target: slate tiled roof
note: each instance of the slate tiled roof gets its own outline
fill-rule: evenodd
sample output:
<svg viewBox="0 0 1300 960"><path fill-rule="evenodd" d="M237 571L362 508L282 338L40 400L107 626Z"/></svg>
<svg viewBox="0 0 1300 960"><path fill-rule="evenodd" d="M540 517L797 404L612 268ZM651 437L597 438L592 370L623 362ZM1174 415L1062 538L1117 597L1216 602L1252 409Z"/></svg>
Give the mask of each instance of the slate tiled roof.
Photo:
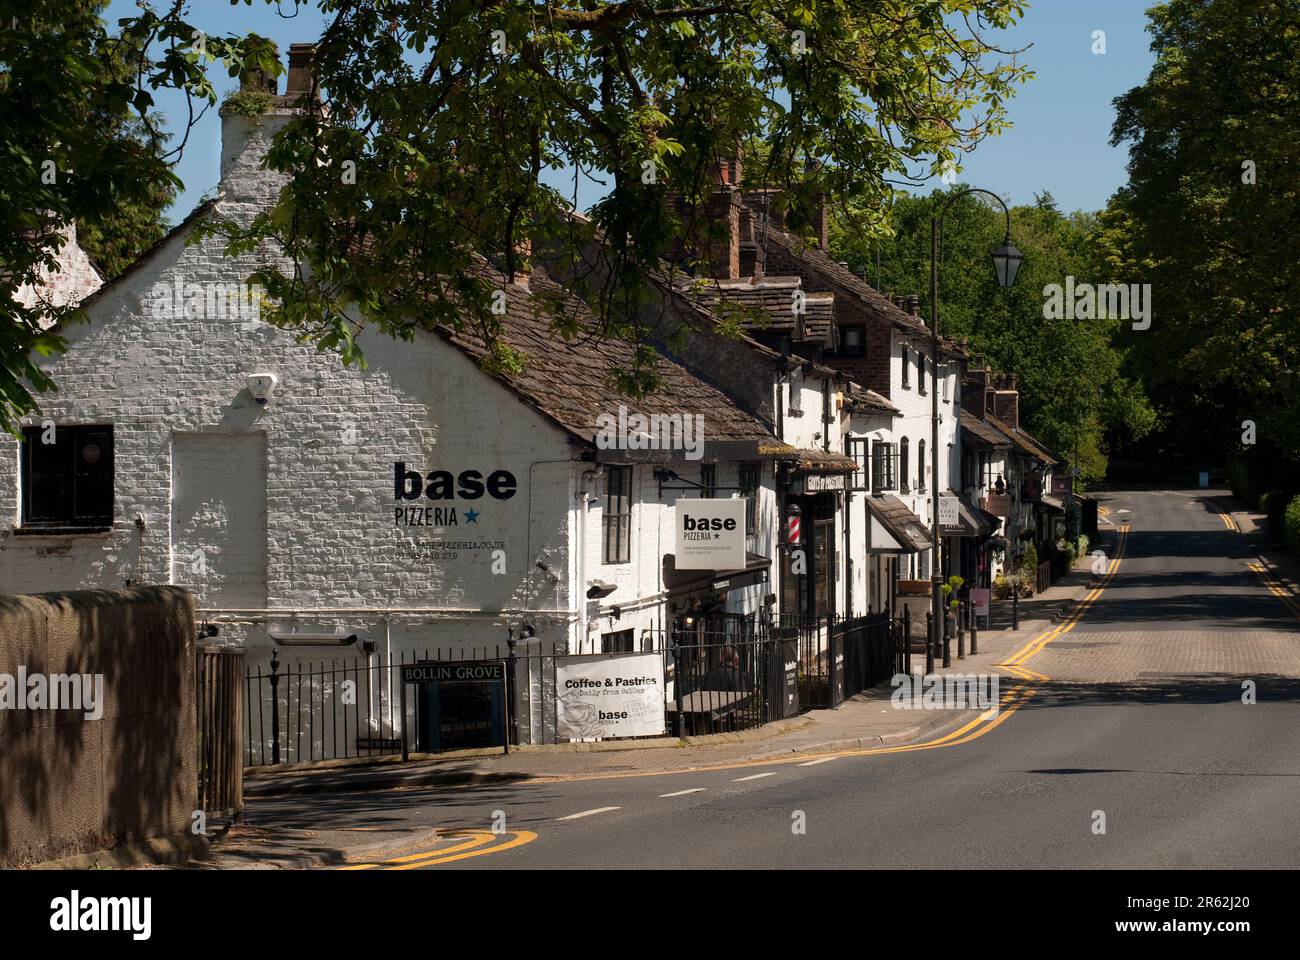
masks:
<svg viewBox="0 0 1300 960"><path fill-rule="evenodd" d="M501 374L496 378L530 405L580 439L591 442L599 430L598 418L605 413L617 416L619 405L624 405L629 413L703 415L705 441L734 441L775 442L775 438L759 420L741 410L723 394L666 357L658 356L657 369L664 385L646 398L635 400L620 393L606 378L611 366L631 367L634 347L625 341L591 336L597 323L587 306L535 267L528 288L509 282L493 268L484 267L488 277L507 295L500 340L527 356L522 372ZM478 362L487 356L487 344L479 333L468 328L459 331L439 326L437 332ZM541 297L560 297L567 317L575 323L580 335L567 343L553 329Z"/></svg>
<svg viewBox="0 0 1300 960"><path fill-rule="evenodd" d="M826 292L813 293L803 292L803 314L794 312L795 293L803 288L800 277L764 276L755 278L729 279L709 279L681 278L678 285L686 292L700 297L717 311L720 305L733 305L752 311L761 311L765 316L762 323L741 318L740 328L751 333L767 330L791 332L794 340L823 343L829 346L832 342L834 319L834 295Z"/></svg>
<svg viewBox="0 0 1300 960"><path fill-rule="evenodd" d="M884 396L872 390L864 388L855 383L850 383L846 392L846 398L849 405L858 410L869 412L876 412L892 416L901 416L902 412Z"/></svg>
<svg viewBox="0 0 1300 960"><path fill-rule="evenodd" d="M924 523L898 497L891 495L866 497L866 503L871 513L901 546L911 547L912 552L919 552L931 547L930 532Z"/></svg>
<svg viewBox="0 0 1300 960"><path fill-rule="evenodd" d="M967 431L976 438L994 447L1008 447L1014 445L1014 440L990 424L976 417L967 410L962 410L960 417L960 424L963 430Z"/></svg>
<svg viewBox="0 0 1300 960"><path fill-rule="evenodd" d="M825 281L862 302L875 313L891 322L897 328L922 337L930 337L929 329L923 320L902 309L851 271L834 260L818 247L808 243L802 238L778 228L758 212L750 210L755 222L753 233L757 245L767 244L778 246L805 263ZM966 351L953 339L940 337L941 346L952 356L964 356Z"/></svg>
<svg viewBox="0 0 1300 960"><path fill-rule="evenodd" d="M991 415L986 415L985 420L999 431L1011 439L1015 446L1019 448L1024 454L1050 464L1058 463L1058 458L1039 442L1025 431L1011 426Z"/></svg>

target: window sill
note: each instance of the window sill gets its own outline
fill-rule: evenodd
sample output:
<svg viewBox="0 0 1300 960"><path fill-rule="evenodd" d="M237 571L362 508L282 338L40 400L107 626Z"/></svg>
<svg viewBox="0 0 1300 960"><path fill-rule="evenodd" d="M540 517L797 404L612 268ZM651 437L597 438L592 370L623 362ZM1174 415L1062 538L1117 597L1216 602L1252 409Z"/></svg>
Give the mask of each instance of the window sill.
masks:
<svg viewBox="0 0 1300 960"><path fill-rule="evenodd" d="M12 528L13 536L38 537L65 537L104 536L112 533L113 527L107 526L62 527L21 526Z"/></svg>

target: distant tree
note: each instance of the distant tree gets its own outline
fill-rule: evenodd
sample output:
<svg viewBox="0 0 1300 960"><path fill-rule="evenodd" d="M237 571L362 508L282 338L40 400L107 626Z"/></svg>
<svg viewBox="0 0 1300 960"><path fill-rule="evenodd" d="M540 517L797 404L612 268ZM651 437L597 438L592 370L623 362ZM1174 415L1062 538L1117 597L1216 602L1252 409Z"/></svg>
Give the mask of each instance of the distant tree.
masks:
<svg viewBox="0 0 1300 960"><path fill-rule="evenodd" d="M1085 479L1100 479L1106 472L1108 439L1142 437L1154 426L1154 415L1140 387L1122 375L1123 354L1114 344L1120 320L1044 319L1045 288L1073 276L1081 282L1105 283L1095 239L1096 219L1090 214L1061 215L1053 203L1011 208L1013 238L1025 257L1014 286L1006 290L997 285L989 252L1001 241L1006 224L1002 211L988 206L975 194L953 200L944 218L939 279L941 333L968 341L971 350L985 357L995 369L1019 375L1022 424L1061 456L1079 460ZM850 229L852 221L837 222L832 234L832 255L853 265L873 268L879 255L881 284L891 294L918 294L929 316L930 218L951 192L937 191L926 197L902 196L894 203L889 223L894 237L878 241Z"/></svg>
<svg viewBox="0 0 1300 960"><path fill-rule="evenodd" d="M0 188L0 429L14 430L17 419L35 407L29 388L44 392L54 386L33 358L60 351L64 340L48 329L52 324L79 316L76 308L52 309L47 305L27 306L16 299L21 286L38 283L42 270L55 267L66 224L77 223L92 253L111 274L158 234L157 207L179 183L172 169L196 113L180 121L175 147L166 148L167 134L157 127L153 91L179 88L197 103L217 101L206 71L210 62L220 59L234 75L249 66L278 71L274 50L259 38L204 37L187 21L188 2L172 0L161 14L146 6L109 29L101 17L104 0L48 0L22 5L8 2L0 12Z"/></svg>
<svg viewBox="0 0 1300 960"><path fill-rule="evenodd" d="M1120 280L1151 283L1155 309L1150 330L1125 332L1131 369L1161 410L1162 442L1200 457L1241 451L1242 421L1255 420L1259 447L1283 463L1300 464L1300 283L1295 240L1300 222L1300 171L1296 145L1300 122L1300 5L1256 0L1169 0L1149 10L1155 64L1145 82L1117 99L1112 143L1129 145L1129 182L1112 199L1101 220L1109 271Z"/></svg>
<svg viewBox="0 0 1300 960"><path fill-rule="evenodd" d="M763 182L787 188L796 207L819 195L884 204L891 176L927 177L1005 124L1005 100L1028 74L990 41L1022 14L1022 0L914 0L908 4L788 1L693 4L667 0L387 3L322 0L320 7L331 19L319 42L317 61L323 108L292 121L276 138L268 163L291 178L277 205L250 225L224 224L231 253L271 242L287 253L294 266L255 273L272 303L262 317L339 351L346 362L362 360L353 336L362 325L407 338L416 326L435 322L478 330L493 346L487 366L512 370L525 360L497 338L500 326L478 259L487 256L511 276L527 256L525 240L557 263L599 317L604 335L640 344L648 338L640 314L649 273L678 248L699 251L707 240L703 206L717 184L719 165L762 139ZM541 182L547 170L578 170L603 182L608 191L582 220L556 214L577 201ZM613 383L633 395L656 387L655 352L637 349L629 367L608 371ZM599 270L584 270L598 236ZM556 335L571 333L556 310Z"/></svg>

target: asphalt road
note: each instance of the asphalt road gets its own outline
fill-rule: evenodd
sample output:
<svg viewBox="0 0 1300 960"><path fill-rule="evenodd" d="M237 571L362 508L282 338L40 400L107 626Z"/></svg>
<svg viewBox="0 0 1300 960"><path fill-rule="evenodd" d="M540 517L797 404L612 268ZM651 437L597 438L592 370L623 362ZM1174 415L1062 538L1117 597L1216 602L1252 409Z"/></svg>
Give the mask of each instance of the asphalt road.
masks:
<svg viewBox="0 0 1300 960"><path fill-rule="evenodd" d="M658 775L284 800L264 805L261 815L301 823L383 821L444 828L449 836L434 849L375 869L667 868L1160 867L1231 868L1293 867L1300 862L1300 824L1295 815L1300 772L1300 622L1248 566L1255 554L1195 490L1107 494L1111 520L1131 524L1125 552L1113 579L1076 624L1025 664L1047 678L1021 706L966 742L929 749ZM1257 703L1243 703L1243 682L1252 681Z"/></svg>

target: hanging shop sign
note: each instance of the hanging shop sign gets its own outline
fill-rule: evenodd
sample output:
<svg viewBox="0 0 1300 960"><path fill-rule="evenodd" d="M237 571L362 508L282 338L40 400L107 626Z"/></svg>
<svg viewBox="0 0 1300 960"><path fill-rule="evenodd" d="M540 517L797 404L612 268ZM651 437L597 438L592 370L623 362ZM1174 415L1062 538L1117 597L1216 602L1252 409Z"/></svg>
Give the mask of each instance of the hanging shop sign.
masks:
<svg viewBox="0 0 1300 960"><path fill-rule="evenodd" d="M557 730L559 737L572 740L596 738L664 735L665 731L665 708L662 653L637 653L622 655L604 655L571 658L557 665L555 680L557 698Z"/></svg>
<svg viewBox="0 0 1300 960"><path fill-rule="evenodd" d="M746 521L745 517L746 503L745 499L681 499L676 504L675 564L677 569L737 570L746 567Z"/></svg>
<svg viewBox="0 0 1300 960"><path fill-rule="evenodd" d="M846 489L846 474L808 474L803 479L804 493L813 493L827 491L842 491Z"/></svg>
<svg viewBox="0 0 1300 960"><path fill-rule="evenodd" d="M960 528L960 519L958 503L958 498L952 496L940 495L938 502L939 525L943 528L949 530Z"/></svg>
<svg viewBox="0 0 1300 960"><path fill-rule="evenodd" d="M988 512L1001 517L1009 517L1011 510L1011 499L1009 494L990 494L985 497L985 502L983 508Z"/></svg>

